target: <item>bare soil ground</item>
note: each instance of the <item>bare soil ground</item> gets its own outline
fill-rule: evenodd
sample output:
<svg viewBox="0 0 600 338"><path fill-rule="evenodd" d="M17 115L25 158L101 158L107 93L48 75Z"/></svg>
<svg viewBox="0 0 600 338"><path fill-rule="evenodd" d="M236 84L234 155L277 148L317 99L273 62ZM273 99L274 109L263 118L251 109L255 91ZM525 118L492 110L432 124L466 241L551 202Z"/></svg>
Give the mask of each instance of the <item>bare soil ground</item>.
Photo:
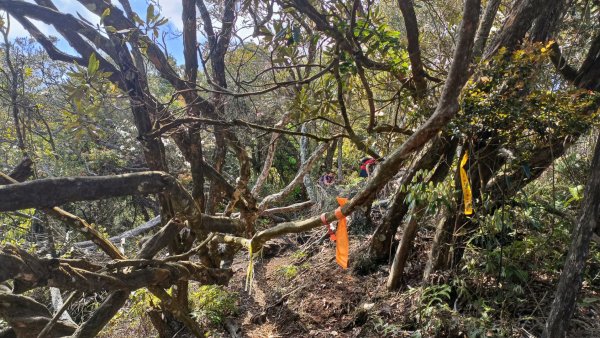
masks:
<svg viewBox="0 0 600 338"><path fill-rule="evenodd" d="M417 287L421 282L423 264L426 260L426 234L421 234L407 268L404 288L397 292L388 292L385 287L388 266L381 266L374 272L363 276L350 269L344 270L335 263L335 244L327 240L321 242L314 239L322 235L322 231L317 231L309 238L289 238L273 244L264 258L257 259L254 266L255 273L251 293L244 291L248 260L247 256L238 256L233 267L235 274L229 285L230 290L238 293L240 299L238 316L233 319L244 337L260 338L275 337L458 337L499 337L494 330L483 331L481 335L470 335L463 326L458 325L455 330L434 333L425 329L418 317L421 310L420 291ZM535 337L539 335L545 314L551 303L554 284L542 278L533 278L524 298L532 300L506 307L513 308L514 314L510 321L501 323L508 337ZM589 304L581 304L574 316L570 337L600 337L600 304L593 302ZM351 259L358 257L368 239L364 237L351 235ZM589 300L599 299L600 295L591 288L584 288L582 298ZM490 294L502 292L507 287L495 285L488 286ZM455 314L446 319L452 321L458 320ZM297 267L297 274L290 273L291 267ZM480 282L485 289L485 283L493 283L488 280ZM460 298L453 306L461 307Z"/></svg>

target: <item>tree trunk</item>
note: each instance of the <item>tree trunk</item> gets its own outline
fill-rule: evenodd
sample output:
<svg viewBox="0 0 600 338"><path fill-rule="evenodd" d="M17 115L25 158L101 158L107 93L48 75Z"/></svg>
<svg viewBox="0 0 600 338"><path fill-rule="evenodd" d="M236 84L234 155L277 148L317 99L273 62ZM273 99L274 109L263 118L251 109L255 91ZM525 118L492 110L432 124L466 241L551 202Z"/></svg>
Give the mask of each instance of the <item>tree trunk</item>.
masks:
<svg viewBox="0 0 600 338"><path fill-rule="evenodd" d="M338 144L337 155L337 166L338 182L341 182L343 178L343 138L340 138L337 143Z"/></svg>
<svg viewBox="0 0 600 338"><path fill-rule="evenodd" d="M331 143L327 150L323 164L321 172L323 173L328 172L333 169L333 164L334 156L337 146L337 142L331 142Z"/></svg>
<svg viewBox="0 0 600 338"><path fill-rule="evenodd" d="M456 213L446 213L444 217L441 218L436 227L436 229L432 243L431 249L428 255L428 260L425 267L423 278L424 280L428 281L433 273L449 265L448 256L449 258L450 241L452 237L452 233L456 219Z"/></svg>
<svg viewBox="0 0 600 338"><path fill-rule="evenodd" d="M381 224L375 231L372 238L369 249L369 256L375 261L382 262L387 260L390 254L393 237L402 221L408 210L408 206L404 201L407 193L405 189L402 191L397 191L385 215ZM442 166L452 162L458 142L457 140L450 140L449 137L441 137L435 139L430 148L421 157L413 167L409 169L401 180L400 185L406 187L412 180L415 174L420 170L430 171L439 162L446 162L439 165ZM438 174L439 178L441 180L446 176Z"/></svg>
<svg viewBox="0 0 600 338"><path fill-rule="evenodd" d="M390 269L390 274L387 286L390 291L398 288L402 279L405 264L417 233L418 227L421 222L424 215L424 207L417 201L411 210L411 216L409 222L406 226L400 243L397 249L392 266ZM455 154L456 148L458 144L458 139L449 142L444 155L436 169L427 182L437 184L441 182L447 177Z"/></svg>
<svg viewBox="0 0 600 338"><path fill-rule="evenodd" d="M486 44L488 40L490 32L494 22L501 0L489 0L487 4L475 38L474 50L473 52L475 57L480 57L484 50Z"/></svg>
<svg viewBox="0 0 600 338"><path fill-rule="evenodd" d="M303 181L308 197L312 201L316 201L316 196L315 187L313 182L310 176L310 172L303 176ZM309 154L309 145L308 138L302 135L300 145L300 153L301 165L303 165L307 162ZM307 122L302 124L301 131L303 133L307 133Z"/></svg>
<svg viewBox="0 0 600 338"><path fill-rule="evenodd" d="M17 144L23 155L27 158L27 152L24 140L24 128L22 129L19 115L19 93L18 89L19 85L19 75L12 62L11 55L11 51L12 45L9 41L8 36L9 32L7 28L6 30L2 30L2 34L4 38L5 54L5 61L8 67L10 74L10 79L7 75L7 80L10 86L10 90L9 94L10 98L10 105L12 113L13 123L14 123L17 140ZM9 16L6 20L10 20Z"/></svg>
<svg viewBox="0 0 600 338"><path fill-rule="evenodd" d="M583 205L580 213L579 222L573 231L571 244L559 282L553 303L543 333L543 337L548 338L560 338L564 337L567 331L570 319L575 309L576 299L581 286L585 267L585 262L588 254L590 241L594 231L598 225L600 216L600 136L597 141L589 177L584 195Z"/></svg>
<svg viewBox="0 0 600 338"><path fill-rule="evenodd" d="M443 211L443 216L437 224L431 248L424 272L424 279L428 280L433 272L446 269L449 265L449 255L451 242L456 226L456 221L462 221L462 214L459 209L462 207L461 186L459 176L459 169L458 166L454 173L454 180L455 192L454 197L456 208L450 207L446 210ZM464 149L462 149L460 153L459 160L464 154Z"/></svg>
<svg viewBox="0 0 600 338"><path fill-rule="evenodd" d="M413 241L416 236L419 224L423 211L421 203L416 203L411 209L411 217L403 232L401 241L397 249L390 271L387 282L387 287L390 292L398 288L402 277L406 261L407 261Z"/></svg>

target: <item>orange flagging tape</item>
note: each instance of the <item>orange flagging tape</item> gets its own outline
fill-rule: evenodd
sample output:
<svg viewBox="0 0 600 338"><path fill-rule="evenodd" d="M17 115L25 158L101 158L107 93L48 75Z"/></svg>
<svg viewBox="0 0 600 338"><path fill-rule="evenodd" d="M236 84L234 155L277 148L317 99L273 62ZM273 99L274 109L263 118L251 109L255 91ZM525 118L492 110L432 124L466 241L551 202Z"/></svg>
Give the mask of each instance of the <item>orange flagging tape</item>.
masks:
<svg viewBox="0 0 600 338"><path fill-rule="evenodd" d="M342 214L341 208L348 200L347 198L337 197L337 201L340 206L335 211L335 215L338 220L338 223L336 231L336 261L343 269L347 269L348 264L349 248L349 243L347 229L346 216Z"/></svg>

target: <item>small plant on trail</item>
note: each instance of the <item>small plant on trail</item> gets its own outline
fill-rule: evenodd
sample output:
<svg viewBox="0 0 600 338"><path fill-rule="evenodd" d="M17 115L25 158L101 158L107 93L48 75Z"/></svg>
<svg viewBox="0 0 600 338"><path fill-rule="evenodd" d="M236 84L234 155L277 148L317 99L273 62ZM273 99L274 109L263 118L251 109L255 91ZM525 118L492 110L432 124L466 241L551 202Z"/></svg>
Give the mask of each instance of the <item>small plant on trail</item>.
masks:
<svg viewBox="0 0 600 338"><path fill-rule="evenodd" d="M303 259L308 256L307 255L306 251L300 250L298 250L294 252L291 257L295 260L299 260Z"/></svg>
<svg viewBox="0 0 600 338"><path fill-rule="evenodd" d="M277 272L288 280L290 280L296 277L298 273L298 267L294 265L285 265L278 268Z"/></svg>
<svg viewBox="0 0 600 338"><path fill-rule="evenodd" d="M277 269L277 273L284 277L285 279L290 280L294 279L298 274L300 271L309 268L309 264L305 263L300 266L292 265L284 265L280 267Z"/></svg>
<svg viewBox="0 0 600 338"><path fill-rule="evenodd" d="M403 332L404 332L399 325L385 322L382 318L378 316L374 316L373 321L373 330L378 334L384 337L400 337Z"/></svg>
<svg viewBox="0 0 600 338"><path fill-rule="evenodd" d="M421 308L421 312L425 311L430 308L435 306L442 305L447 305L447 303L450 299L451 286L446 284L440 285L434 285L424 288L420 298Z"/></svg>
<svg viewBox="0 0 600 338"><path fill-rule="evenodd" d="M457 323L453 312L447 304L450 300L451 286L446 284L434 285L423 288L420 299L419 314L419 320L421 329L421 333L425 336L452 336L452 334L457 328Z"/></svg>

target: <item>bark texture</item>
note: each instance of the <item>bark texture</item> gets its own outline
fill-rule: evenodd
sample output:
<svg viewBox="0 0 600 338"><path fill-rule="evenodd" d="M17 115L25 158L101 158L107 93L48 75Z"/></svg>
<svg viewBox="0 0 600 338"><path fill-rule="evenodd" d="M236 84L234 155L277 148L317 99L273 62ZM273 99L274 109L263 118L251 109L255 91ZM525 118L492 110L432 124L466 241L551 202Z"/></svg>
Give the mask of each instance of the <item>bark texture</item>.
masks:
<svg viewBox="0 0 600 338"><path fill-rule="evenodd" d="M98 177L77 177L44 179L15 184L0 186L0 211L5 211L23 209L35 207L42 208L54 207L69 202L101 199L105 198L132 195L152 194L162 192L174 184L175 180L167 174L160 172L144 172L140 173Z"/></svg>

